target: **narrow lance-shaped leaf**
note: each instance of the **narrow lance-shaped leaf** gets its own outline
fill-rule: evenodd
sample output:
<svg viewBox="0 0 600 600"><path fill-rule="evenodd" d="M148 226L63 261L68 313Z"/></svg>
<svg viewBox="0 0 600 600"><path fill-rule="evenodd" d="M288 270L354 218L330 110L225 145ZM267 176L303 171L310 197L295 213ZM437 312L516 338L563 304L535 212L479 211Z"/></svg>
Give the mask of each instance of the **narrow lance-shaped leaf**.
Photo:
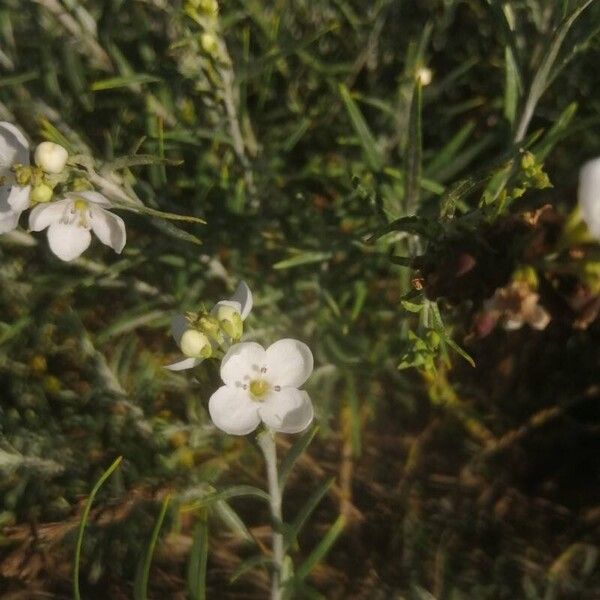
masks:
<svg viewBox="0 0 600 600"><path fill-rule="evenodd" d="M303 581L311 572L318 562L325 557L343 530L345 525L345 517L341 514L317 546L300 566L296 572L292 582L297 581Z"/></svg>
<svg viewBox="0 0 600 600"><path fill-rule="evenodd" d="M188 590L192 600L206 600L206 569L208 553L208 526L205 512L202 512L199 519L194 528L192 549L188 560L187 577Z"/></svg>
<svg viewBox="0 0 600 600"><path fill-rule="evenodd" d="M558 54L567 35L576 20L581 14L594 0L585 0L582 4L575 9L569 16L565 18L557 28L552 38L549 42L548 46L540 65L534 76L527 98L519 124L515 134L515 141L520 142L525 138L529 124L533 115L538 102L545 91L552 76L552 69L556 61Z"/></svg>
<svg viewBox="0 0 600 600"><path fill-rule="evenodd" d="M379 171L382 165L382 160L374 138L360 110L351 96L349 91L345 85L340 84L339 89L340 94L355 132L358 136L366 158L370 168L375 171Z"/></svg>
<svg viewBox="0 0 600 600"><path fill-rule="evenodd" d="M162 503L159 515L154 526L148 546L142 562L139 565L134 587L134 600L147 600L149 574L151 564L159 534L166 515L170 500L170 496L167 496Z"/></svg>
<svg viewBox="0 0 600 600"><path fill-rule="evenodd" d="M294 544L300 532L310 516L327 493L333 484L334 480L333 477L321 483L321 485L312 493L307 501L299 512L291 525L285 532L285 543L288 548Z"/></svg>
<svg viewBox="0 0 600 600"><path fill-rule="evenodd" d="M317 425L313 425L296 440L282 461L279 468L279 485L282 490L284 488L290 473L296 461L305 450L311 442L319 429Z"/></svg>
<svg viewBox="0 0 600 600"><path fill-rule="evenodd" d="M104 483L117 468L124 457L120 456L113 462L97 481L93 488L87 501L82 516L78 531L74 560L73 581L73 593L75 600L81 600L79 580L81 553L85 528L86 527L92 505L96 495Z"/></svg>

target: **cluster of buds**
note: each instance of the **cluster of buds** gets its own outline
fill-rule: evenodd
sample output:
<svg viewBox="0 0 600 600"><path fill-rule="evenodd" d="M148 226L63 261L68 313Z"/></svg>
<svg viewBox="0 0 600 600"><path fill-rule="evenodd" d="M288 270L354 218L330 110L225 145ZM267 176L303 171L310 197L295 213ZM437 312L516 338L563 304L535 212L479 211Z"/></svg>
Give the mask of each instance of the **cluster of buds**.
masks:
<svg viewBox="0 0 600 600"><path fill-rule="evenodd" d="M125 227L121 218L106 210L112 206L106 197L91 190L91 184L72 177L71 170L67 169L68 151L62 146L53 142L45 141L37 145L33 153L33 165L30 160L30 146L24 134L10 122L0 122L0 233L10 232L17 227L22 213L29 208L33 208L29 216L29 229L33 231L46 230L51 251L62 260L70 261L80 256L91 243L91 230L105 244L111 247L118 253L122 252L126 239Z"/></svg>
<svg viewBox="0 0 600 600"><path fill-rule="evenodd" d="M171 331L183 354L187 358L167 366L171 370L177 371L193 368L205 359L210 358L221 352L227 346L240 340L244 331L243 323L252 308L253 301L251 292L246 283L241 281L231 299L219 301L210 311L202 310L196 313L192 312L175 316L172 322Z"/></svg>

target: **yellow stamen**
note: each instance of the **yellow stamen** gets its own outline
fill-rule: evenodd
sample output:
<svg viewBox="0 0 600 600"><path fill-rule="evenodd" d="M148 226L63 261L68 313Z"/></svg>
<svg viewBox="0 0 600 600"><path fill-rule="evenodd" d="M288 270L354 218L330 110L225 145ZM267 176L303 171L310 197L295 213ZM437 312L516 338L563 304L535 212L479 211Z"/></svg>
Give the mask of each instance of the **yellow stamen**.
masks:
<svg viewBox="0 0 600 600"><path fill-rule="evenodd" d="M79 212L82 212L86 210L88 205L86 200L80 198L80 199L75 200L74 205L74 209Z"/></svg>
<svg viewBox="0 0 600 600"><path fill-rule="evenodd" d="M250 393L257 399L261 399L268 391L270 386L265 380L254 380L250 382L249 387Z"/></svg>

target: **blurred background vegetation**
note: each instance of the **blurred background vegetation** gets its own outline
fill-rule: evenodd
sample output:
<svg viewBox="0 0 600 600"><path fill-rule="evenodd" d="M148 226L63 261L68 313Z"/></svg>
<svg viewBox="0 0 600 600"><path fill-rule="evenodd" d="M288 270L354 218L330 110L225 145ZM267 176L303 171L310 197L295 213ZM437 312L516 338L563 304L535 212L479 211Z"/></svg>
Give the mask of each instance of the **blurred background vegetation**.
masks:
<svg viewBox="0 0 600 600"><path fill-rule="evenodd" d="M177 225L127 212L128 245L120 257L98 244L74 264L64 265L25 230L0 237L0 594L1 598L68 598L76 532L85 499L97 478L119 454L125 460L95 499L82 553L83 598L133 598L135 576L165 495L173 498L153 560L149 598L195 598L187 559L198 550L193 538L206 520L210 534L207 580L208 598L265 598L269 576L259 568L229 584L241 560L269 542L268 513L250 499L219 503L208 514L185 507L210 490L241 483L265 486L260 455L251 439L230 438L212 428L205 405L215 386L215 372L202 365L193 375L168 372L162 367L180 354L167 331L171 315L225 298L242 278L256 295L247 338L269 343L282 336L297 337L312 346L318 366L308 385L318 414L319 432L290 480L284 503L293 516L320 479L337 478L298 541L295 555L300 562L342 513L347 526L325 559L313 570L305 596L333 599L599 599L600 470L600 333L593 250L564 252L557 245L564 219L575 204L578 168L600 152L600 3L569 0L371 0L229 0L218 7L208 0L3 0L0 9L0 119L15 122L36 142L44 137L67 144L72 153L91 154L122 185L129 186L152 208L204 218L207 225ZM544 330L479 326L485 299L518 279L534 288L551 320ZM124 167L117 159L139 153L168 158L169 163ZM585 293L585 307L572 299Z"/></svg>

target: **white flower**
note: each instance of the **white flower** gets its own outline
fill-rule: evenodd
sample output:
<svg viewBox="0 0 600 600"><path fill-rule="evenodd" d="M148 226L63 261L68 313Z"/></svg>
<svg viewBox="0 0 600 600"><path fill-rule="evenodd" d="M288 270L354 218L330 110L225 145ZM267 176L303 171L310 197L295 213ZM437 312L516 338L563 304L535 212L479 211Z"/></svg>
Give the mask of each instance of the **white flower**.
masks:
<svg viewBox="0 0 600 600"><path fill-rule="evenodd" d="M210 341L207 335L192 328L187 318L180 313L172 319L171 330L173 337L187 358L166 366L166 368L175 371L190 369L198 365L206 358L207 348L213 348L216 344L215 340ZM238 333L231 330L236 329L236 325L244 321L252 309L253 299L251 291L245 281L240 281L232 297L228 300L221 300L211 309L211 314L226 328L230 329L230 333Z"/></svg>
<svg viewBox="0 0 600 600"><path fill-rule="evenodd" d="M68 157L68 152L64 147L52 142L46 141L38 145L34 153L34 159L37 166L38 166L44 171L51 174L58 174L62 172L66 164Z"/></svg>
<svg viewBox="0 0 600 600"><path fill-rule="evenodd" d="M29 144L23 133L15 126L8 122L0 122L0 233L5 233L11 231L17 227L20 215L30 204L29 195L31 189L29 185L21 186L16 183L15 176L10 168L15 164L29 165Z"/></svg>
<svg viewBox="0 0 600 600"><path fill-rule="evenodd" d="M581 168L579 178L578 201L582 216L591 234L596 238L600 240L600 157L588 162Z"/></svg>
<svg viewBox="0 0 600 600"><path fill-rule="evenodd" d="M91 243L91 229L103 244L110 246L116 253L121 253L126 241L126 232L123 220L107 210L112 205L101 193L90 191L69 193L65 199L36 206L31 212L29 218L29 228L33 231L39 231L48 228L47 236L50 248L54 254L64 261L70 261L80 256Z"/></svg>
<svg viewBox="0 0 600 600"><path fill-rule="evenodd" d="M305 391L298 389L309 377L313 369L313 356L307 345L294 339L281 339L265 349L255 342L246 342L233 345L222 360L220 372L224 384L209 399L209 413L215 425L220 429L232 435L245 435L253 431L262 422L273 430L286 433L298 433L310 425L314 415L311 399Z"/></svg>

